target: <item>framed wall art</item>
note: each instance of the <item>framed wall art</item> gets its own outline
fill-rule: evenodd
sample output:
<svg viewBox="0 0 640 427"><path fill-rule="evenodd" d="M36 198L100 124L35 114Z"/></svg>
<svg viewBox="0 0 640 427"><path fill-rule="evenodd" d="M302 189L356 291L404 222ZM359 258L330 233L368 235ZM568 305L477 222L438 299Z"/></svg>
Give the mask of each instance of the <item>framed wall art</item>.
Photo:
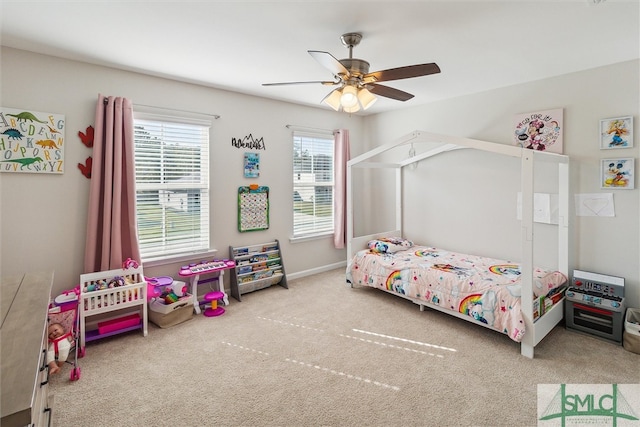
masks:
<svg viewBox="0 0 640 427"><path fill-rule="evenodd" d="M244 178L255 178L259 177L260 172L259 168L260 164L260 157L259 153L254 153L248 152L244 154Z"/></svg>
<svg viewBox="0 0 640 427"><path fill-rule="evenodd" d="M634 169L634 158L618 158L614 159L601 159L601 171L600 186L604 189L634 189L634 182L635 178Z"/></svg>
<svg viewBox="0 0 640 427"><path fill-rule="evenodd" d="M607 118L600 121L599 131L600 149L605 149L628 148L633 147L633 116L625 116L623 117Z"/></svg>
<svg viewBox="0 0 640 427"><path fill-rule="evenodd" d="M554 109L522 114L517 114L515 117L514 141L516 145L525 148L540 151L546 151L561 154L563 153L563 109Z"/></svg>
<svg viewBox="0 0 640 427"><path fill-rule="evenodd" d="M64 174L65 126L65 116L60 114L0 107L0 172L51 174Z"/></svg>

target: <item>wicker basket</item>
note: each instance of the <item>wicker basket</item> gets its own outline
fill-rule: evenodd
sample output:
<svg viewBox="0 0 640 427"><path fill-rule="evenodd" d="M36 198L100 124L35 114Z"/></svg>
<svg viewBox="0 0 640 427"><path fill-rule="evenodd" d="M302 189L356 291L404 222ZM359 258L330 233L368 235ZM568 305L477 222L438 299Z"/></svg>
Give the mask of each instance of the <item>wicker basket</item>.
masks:
<svg viewBox="0 0 640 427"><path fill-rule="evenodd" d="M628 351L638 354L640 354L640 336L624 331L623 334L623 347Z"/></svg>
<svg viewBox="0 0 640 427"><path fill-rule="evenodd" d="M193 311L194 307L192 303L178 307L166 314L161 312L155 311L151 308L148 312L148 316L150 321L161 328L168 328L184 322L191 319L193 316Z"/></svg>

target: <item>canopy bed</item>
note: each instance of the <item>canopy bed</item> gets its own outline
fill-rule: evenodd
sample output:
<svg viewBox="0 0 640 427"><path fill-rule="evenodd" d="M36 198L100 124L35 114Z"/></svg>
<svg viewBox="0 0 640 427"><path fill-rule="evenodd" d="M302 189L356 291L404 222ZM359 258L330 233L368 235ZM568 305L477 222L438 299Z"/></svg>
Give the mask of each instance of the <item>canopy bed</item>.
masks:
<svg viewBox="0 0 640 427"><path fill-rule="evenodd" d="M420 306L420 310L429 307L508 335L513 340L521 344L521 354L532 359L535 346L562 320L563 312L562 294L568 275L568 224L569 158L563 155L474 139L415 131L397 140L379 146L347 162L347 282L352 286L370 286L410 300ZM521 251L516 262L465 254L412 243L403 233L403 168L421 161L432 161L437 155L459 149L471 149L513 157L520 160L521 224ZM353 172L354 168L389 169L394 171L395 222L393 229L356 236L354 231L354 181ZM558 168L557 264L553 271L534 266L534 162L550 162ZM398 162L376 161L379 157L388 158L394 148L427 142L429 149ZM554 303L545 310L537 305L547 299Z"/></svg>

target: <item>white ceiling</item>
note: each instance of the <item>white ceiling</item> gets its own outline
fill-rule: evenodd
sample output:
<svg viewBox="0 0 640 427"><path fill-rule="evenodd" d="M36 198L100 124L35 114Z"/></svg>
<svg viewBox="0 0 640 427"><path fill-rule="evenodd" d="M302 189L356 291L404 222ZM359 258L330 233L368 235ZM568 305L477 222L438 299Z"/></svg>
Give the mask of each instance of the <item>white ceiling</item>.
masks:
<svg viewBox="0 0 640 427"><path fill-rule="evenodd" d="M352 56L371 62L371 71L436 61L442 70L441 74L389 82L383 84L414 94L416 98L403 102L382 98L366 113L374 113L412 106L639 58L640 54L640 8L638 0L472 1L373 1L357 0L223 1L217 0L185 1L61 1L1 0L1 43L5 46L200 84L217 88L323 108L320 102L332 88L320 85L262 87L268 82L332 80L332 75L308 54L307 50L327 51L339 59L348 58L348 51L339 38L345 32L361 32L364 38Z"/></svg>

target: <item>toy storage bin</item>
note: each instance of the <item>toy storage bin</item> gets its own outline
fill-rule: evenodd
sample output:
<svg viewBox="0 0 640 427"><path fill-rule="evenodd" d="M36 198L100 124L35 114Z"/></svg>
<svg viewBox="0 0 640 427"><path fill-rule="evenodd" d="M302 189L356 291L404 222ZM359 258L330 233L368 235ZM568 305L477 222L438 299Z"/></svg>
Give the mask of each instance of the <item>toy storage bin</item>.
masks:
<svg viewBox="0 0 640 427"><path fill-rule="evenodd" d="M640 335L635 335L630 333L625 330L623 333L623 348L628 351L638 354L640 354Z"/></svg>
<svg viewBox="0 0 640 427"><path fill-rule="evenodd" d="M165 304L160 298L156 298L152 299L149 303L149 310L162 314L167 314L187 305L193 306L193 298L191 294L184 295L186 296L181 297L174 303L169 304Z"/></svg>
<svg viewBox="0 0 640 427"><path fill-rule="evenodd" d="M184 322L190 320L193 316L193 305L189 305L185 306L182 306L167 314L158 313L152 310L149 311L149 320L154 324L161 328L168 328Z"/></svg>
<svg viewBox="0 0 640 427"><path fill-rule="evenodd" d="M170 304L165 304L158 299L154 299L149 302L149 320L153 323L161 328L167 328L181 323L191 319L193 315L194 306L193 305L193 295L186 295L174 303Z"/></svg>
<svg viewBox="0 0 640 427"><path fill-rule="evenodd" d="M640 337L640 309L628 308L626 314L624 325L625 332Z"/></svg>

